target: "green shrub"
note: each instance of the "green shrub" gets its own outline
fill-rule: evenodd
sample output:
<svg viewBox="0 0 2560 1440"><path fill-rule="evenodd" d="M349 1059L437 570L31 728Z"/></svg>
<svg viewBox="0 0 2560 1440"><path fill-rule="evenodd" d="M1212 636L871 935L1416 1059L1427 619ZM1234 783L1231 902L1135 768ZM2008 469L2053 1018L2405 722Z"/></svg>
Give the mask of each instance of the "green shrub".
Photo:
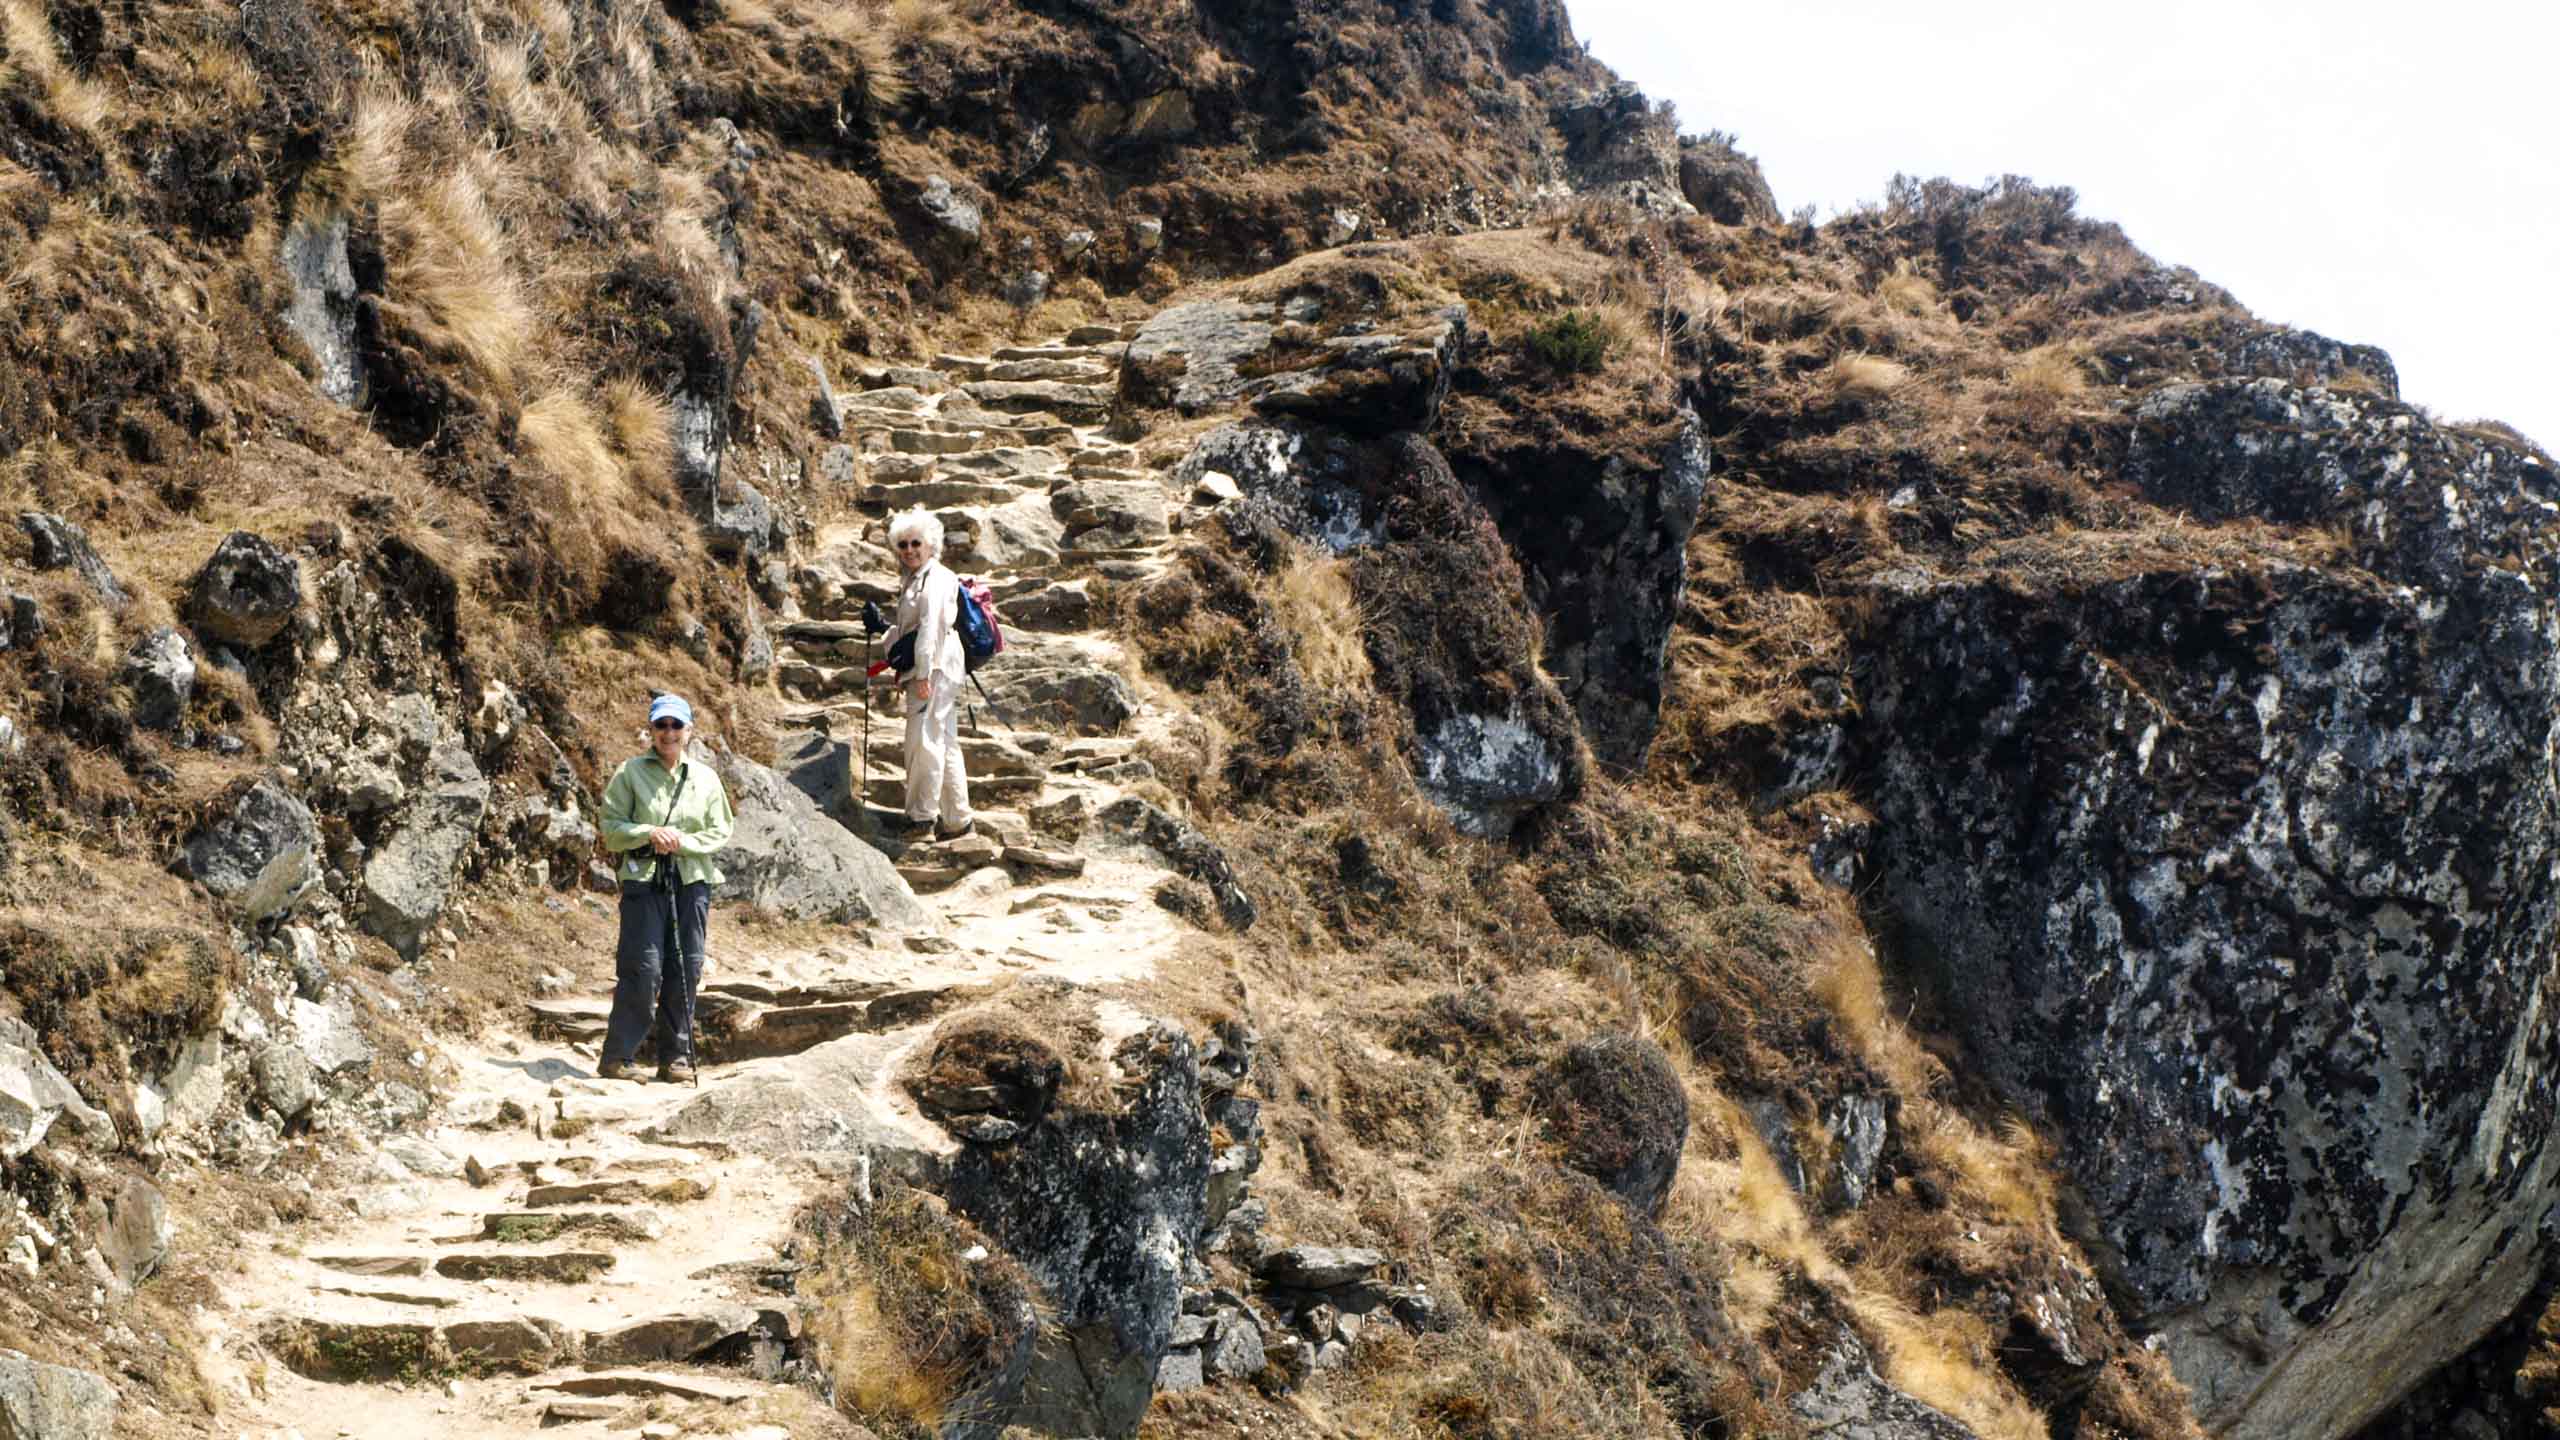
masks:
<svg viewBox="0 0 2560 1440"><path fill-rule="evenodd" d="M1588 310L1569 310L1530 330L1524 339L1529 354L1541 364L1567 375L1598 372L1617 348L1618 338L1604 319Z"/></svg>

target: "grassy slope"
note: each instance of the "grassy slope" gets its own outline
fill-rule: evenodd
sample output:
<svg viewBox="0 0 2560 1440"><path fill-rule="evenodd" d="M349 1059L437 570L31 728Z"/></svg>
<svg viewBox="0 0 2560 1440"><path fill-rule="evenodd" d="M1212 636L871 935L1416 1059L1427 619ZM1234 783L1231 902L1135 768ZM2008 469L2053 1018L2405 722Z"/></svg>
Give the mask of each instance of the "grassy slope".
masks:
<svg viewBox="0 0 2560 1440"><path fill-rule="evenodd" d="M518 689L592 784L638 683L672 679L743 736L764 702L731 679L748 603L744 578L709 559L673 485L667 394L735 366L732 466L808 522L850 501L801 483L811 355L832 371L1143 311L1188 281L1261 270L1308 248L1335 206L1403 234L1519 213L1503 197L1552 175L1539 120L1547 100L1601 80L1541 4L1281 7L372 0L345 7L69 4L3 0L0 191L0 508L47 507L86 524L140 601L109 615L57 575L32 582L57 621L43 648L0 656L34 740L9 768L8 936L42 974L123 965L128 981L81 987L60 1059L85 1079L118 1080L135 1055L89 1041L132 1009L214 1005L240 961L152 939L217 928L160 866L194 816L271 758L282 697L211 685L196 718L248 741L228 759L109 723L113 659L169 610L193 564L230 528L328 541L379 566L394 543L453 579L458 610L429 658L456 692L498 678ZM1601 781L1509 850L1458 840L1403 775L1397 714L1374 693L1363 603L1398 578L1211 536L1135 638L1196 724L1157 757L1172 787L1237 857L1268 918L1250 936L1213 938L1163 998L1203 1019L1241 1006L1265 1034L1274 1230L1293 1239L1378 1241L1456 1305L1456 1332L1378 1346L1346 1380L1283 1403L1223 1392L1168 1406L1167 1425L1197 1430L1274 1402L1298 1425L1347 1434L1785 1433L1781 1384L1806 1378L1841 1324L1864 1332L1897 1381L1995 1438L2039 1434L2051 1386L2013 1356L2012 1297L2079 1284L2039 1139L1998 1114L1880 976L1862 915L1804 868L1802 845L1845 796L1752 815L1775 740L1842 660L1859 619L1839 585L1908 554L1956 561L2001 541L2016 564L2118 564L2130 550L2320 553L2321 537L2173 533L2104 483L2121 440L2118 393L2198 370L2245 315L2203 285L2173 304L2150 263L2047 192L1918 190L1822 229L1651 223L1599 204L1433 255L1489 334L1440 437L1455 452L1537 444L1603 455L1696 403L1720 447L1660 742L1643 778ZM1682 1174L1659 1226L1627 1215L1577 1174L1545 1065L1574 1039L1612 1027L1652 1036L1674 1057L1694 1122ZM278 316L283 225L351 216L381 364L370 418L328 404ZM1845 1093L1888 1096L1900 1119L1887 1192L1848 1214L1794 1196L1746 1106L1816 1134L1824 1106ZM2172 1386L2093 1301L2075 1319L2108 1356L2075 1434L2186 1434ZM954 255L918 228L911 197L936 173L988 203L982 245ZM79 1324L5 1270L0 1323L27 1335ZM1608 358L1577 376L1532 338L1584 314ZM992 297L1032 263L1058 281L1027 314ZM55 908L75 872L112 900L95 924ZM35 1017L59 1002L12 963L10 1004ZM117 1364L180 1401L182 1366ZM1143 250L1129 220L1162 217L1165 249ZM731 119L754 154L742 172L714 117ZM740 361L738 316L753 304L764 328ZM6 530L0 556L22 584L25 541ZM705 660L682 644L696 620L716 637Z"/></svg>

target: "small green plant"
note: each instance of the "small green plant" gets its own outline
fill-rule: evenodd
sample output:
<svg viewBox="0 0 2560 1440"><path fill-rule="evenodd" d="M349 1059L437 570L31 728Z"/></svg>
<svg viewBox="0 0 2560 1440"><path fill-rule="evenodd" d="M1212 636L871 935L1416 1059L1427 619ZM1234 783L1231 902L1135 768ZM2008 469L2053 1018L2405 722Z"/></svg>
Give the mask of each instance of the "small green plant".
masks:
<svg viewBox="0 0 2560 1440"><path fill-rule="evenodd" d="M1618 337L1605 319L1589 310L1569 310L1529 330L1524 339L1529 354L1542 364L1563 374L1595 373L1601 369L1618 347Z"/></svg>

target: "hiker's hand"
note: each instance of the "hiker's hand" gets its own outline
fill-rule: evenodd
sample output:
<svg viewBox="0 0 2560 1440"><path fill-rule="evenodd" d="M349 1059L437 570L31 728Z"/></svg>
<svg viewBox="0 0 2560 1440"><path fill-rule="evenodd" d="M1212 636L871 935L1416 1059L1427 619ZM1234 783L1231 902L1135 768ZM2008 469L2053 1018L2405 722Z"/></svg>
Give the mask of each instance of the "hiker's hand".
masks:
<svg viewBox="0 0 2560 1440"><path fill-rule="evenodd" d="M651 833L651 842L655 851L660 854L673 854L681 848L682 838L678 832L666 827L656 827Z"/></svg>
<svg viewBox="0 0 2560 1440"><path fill-rule="evenodd" d="M916 679L909 687L912 698L921 703L930 701L932 697L932 683L929 677Z"/></svg>

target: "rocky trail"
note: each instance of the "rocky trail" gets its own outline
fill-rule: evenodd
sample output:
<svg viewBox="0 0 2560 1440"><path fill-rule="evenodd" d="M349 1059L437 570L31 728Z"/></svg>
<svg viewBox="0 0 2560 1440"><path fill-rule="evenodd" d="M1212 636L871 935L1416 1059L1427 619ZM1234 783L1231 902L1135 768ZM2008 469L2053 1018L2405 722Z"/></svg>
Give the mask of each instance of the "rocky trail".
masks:
<svg viewBox="0 0 2560 1440"><path fill-rule="evenodd" d="M924 923L845 933L842 943L737 958L748 942L717 920L702 998L700 1087L596 1080L593 1061L611 996L611 957L587 957L583 978L526 1002L521 1031L443 1043L438 1061L462 1077L428 1128L384 1140L341 1194L321 1197L322 1219L241 1240L239 1263L204 1327L206 1364L241 1434L369 1437L789 1433L804 1408L793 1216L816 1194L885 1170L925 1173L957 1143L918 1113L897 1077L941 1017L1008 976L1103 989L1147 977L1179 940L1178 922L1153 900L1182 826L1123 790L1152 772L1130 754L1149 719L1095 619L1090 583L1150 574L1173 533L1173 500L1127 449L1097 436L1121 335L1116 330L880 374L842 403L841 465L867 458L866 519L825 534L819 564L844 577L815 614L784 614L771 627L786 706L780 768L829 815L866 837L903 792L893 697L863 743L862 602L893 599L895 568L881 542L887 513L922 504L943 516L948 563L993 585L1011 642L965 735L978 825L949 842L877 840L921 902Z"/></svg>

